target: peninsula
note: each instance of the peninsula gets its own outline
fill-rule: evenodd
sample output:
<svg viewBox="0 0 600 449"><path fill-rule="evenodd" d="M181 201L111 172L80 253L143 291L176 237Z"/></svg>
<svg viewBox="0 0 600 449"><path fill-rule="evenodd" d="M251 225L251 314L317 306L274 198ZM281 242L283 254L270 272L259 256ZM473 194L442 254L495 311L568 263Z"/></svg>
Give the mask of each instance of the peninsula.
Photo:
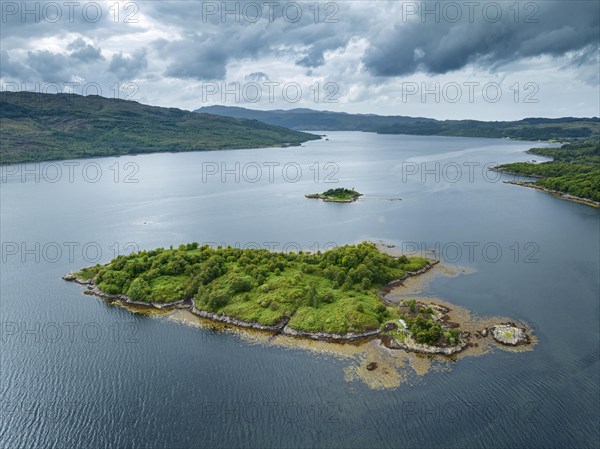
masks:
<svg viewBox="0 0 600 449"><path fill-rule="evenodd" d="M315 199L321 199L325 202L349 203L356 201L359 197L364 195L353 189L341 188L337 188L335 189L330 189L320 194L309 194L305 195L306 198Z"/></svg>
<svg viewBox="0 0 600 449"><path fill-rule="evenodd" d="M553 158L552 161L539 163L523 162L504 164L493 168L493 170L519 176L536 179L532 181L513 180L506 183L534 188L562 198L595 207L600 207L600 140L596 138L564 145L560 148L535 148L528 151L529 153Z"/></svg>
<svg viewBox="0 0 600 449"><path fill-rule="evenodd" d="M397 304L385 300L387 292L408 278L426 272L438 262L418 257L394 256L380 251L374 243L364 242L359 244L340 246L324 252L272 252L265 249L243 249L227 247L212 247L193 243L169 249L162 248L117 257L107 264L85 268L63 278L87 286L86 293L111 301L119 301L130 305L160 309L185 309L200 317L237 326L317 340L340 341L362 340L378 337L390 348L424 353L449 355L462 350L469 344L470 333L461 331L459 324L448 322L445 308L408 301ZM525 337L525 329L512 332ZM522 338L514 344L523 343Z"/></svg>

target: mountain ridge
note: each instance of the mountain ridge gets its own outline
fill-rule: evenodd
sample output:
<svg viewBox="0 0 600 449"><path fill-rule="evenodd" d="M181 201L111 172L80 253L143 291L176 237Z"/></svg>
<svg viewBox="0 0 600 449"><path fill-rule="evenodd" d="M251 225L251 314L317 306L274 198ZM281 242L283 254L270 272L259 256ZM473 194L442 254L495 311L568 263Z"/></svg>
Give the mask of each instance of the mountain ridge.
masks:
<svg viewBox="0 0 600 449"><path fill-rule="evenodd" d="M430 118L403 116L387 116L372 114L351 114L343 112L321 111L303 108L297 113L298 109L284 110L280 109L263 111L234 106L215 105L197 109L193 112L207 112L239 118L250 118L260 120L266 123L298 130L331 131L363 131L384 134L438 135L447 136L510 138L528 140L574 139L594 137L600 135L600 119L596 117L568 117L554 118L532 117L514 121L482 121L469 119L461 120L438 120Z"/></svg>

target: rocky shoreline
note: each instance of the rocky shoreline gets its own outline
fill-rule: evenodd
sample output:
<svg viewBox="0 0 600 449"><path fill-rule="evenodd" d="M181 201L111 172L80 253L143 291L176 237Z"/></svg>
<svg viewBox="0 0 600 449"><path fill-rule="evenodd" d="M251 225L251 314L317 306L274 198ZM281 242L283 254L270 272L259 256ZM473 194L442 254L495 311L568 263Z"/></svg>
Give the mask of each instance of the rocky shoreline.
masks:
<svg viewBox="0 0 600 449"><path fill-rule="evenodd" d="M334 199L330 197L320 194L306 194L305 197L311 199L321 199L325 202L344 203L351 203L356 201L361 196L364 194L360 194L352 196L351 198L346 200Z"/></svg>
<svg viewBox="0 0 600 449"><path fill-rule="evenodd" d="M444 355L452 355L462 351L470 344L462 340L457 345L451 346L432 346L425 344L421 344L416 342L407 336L403 342L401 342L388 336L382 336L382 343L387 347L391 349L401 349L410 352L433 355L439 354Z"/></svg>
<svg viewBox="0 0 600 449"><path fill-rule="evenodd" d="M487 170L492 171L499 173L504 173L517 177L524 178L541 179L544 177L542 176L537 175L529 174L531 175L526 175L522 173L516 172L498 167L492 167Z"/></svg>
<svg viewBox="0 0 600 449"><path fill-rule="evenodd" d="M552 195L559 198L575 202L593 207L600 208L600 202L595 201L590 199L578 197L564 192L548 189L534 184L530 182L518 181L504 181L505 184L517 185L518 186L532 188Z"/></svg>

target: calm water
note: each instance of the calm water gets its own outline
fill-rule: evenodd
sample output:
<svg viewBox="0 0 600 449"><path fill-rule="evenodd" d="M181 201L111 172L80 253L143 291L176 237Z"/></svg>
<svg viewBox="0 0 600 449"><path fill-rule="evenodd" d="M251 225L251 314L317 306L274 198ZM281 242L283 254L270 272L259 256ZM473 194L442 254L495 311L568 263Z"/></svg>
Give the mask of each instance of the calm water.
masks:
<svg viewBox="0 0 600 449"><path fill-rule="evenodd" d="M534 144L488 139L393 136L331 131L328 139L296 148L151 155L77 161L70 183L67 165L57 163L64 175L53 183L57 166L28 167L40 173L40 182L9 175L1 187L1 263L0 446L5 448L288 447L360 448L369 447L595 447L599 440L599 296L600 212L589 207L561 200L539 192L494 181L496 175L481 169L487 164L537 158L523 153ZM459 361L451 370L413 377L394 390L372 390L360 381L344 382L343 371L349 361L302 351L248 343L236 335L186 327L161 318L143 317L83 295L81 287L61 281L60 276L83 266L110 260L115 253L194 241L293 249L351 243L367 239L387 241L408 248L439 248L438 254L452 263L477 269L472 275L434 280L430 293L483 315L504 315L531 323L540 341L534 352L517 354L503 351ZM303 199L303 194L338 186L355 187L365 194L364 199L348 206ZM225 163L230 171L225 180L211 174ZM138 183L123 183L126 174ZM268 172L271 161L280 163Z"/></svg>

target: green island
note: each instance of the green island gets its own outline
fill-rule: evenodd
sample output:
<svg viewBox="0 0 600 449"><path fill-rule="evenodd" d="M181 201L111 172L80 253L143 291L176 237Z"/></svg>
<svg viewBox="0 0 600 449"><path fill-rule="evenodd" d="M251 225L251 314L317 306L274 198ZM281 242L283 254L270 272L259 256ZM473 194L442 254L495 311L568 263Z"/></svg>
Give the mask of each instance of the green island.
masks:
<svg viewBox="0 0 600 449"><path fill-rule="evenodd" d="M498 166L493 169L511 174L525 176L539 179L530 182L518 181L512 181L508 183L536 188L551 193L560 195L564 198L590 205L596 207L600 207L600 139L589 139L564 145L560 148L536 148L529 150L530 153L553 158L552 161L539 163L525 162L511 163Z"/></svg>
<svg viewBox="0 0 600 449"><path fill-rule="evenodd" d="M341 188L337 188L335 189L330 189L320 194L306 194L305 197L312 199L321 199L325 202L329 202L348 203L356 201L362 194L357 191L353 189Z"/></svg>
<svg viewBox="0 0 600 449"><path fill-rule="evenodd" d="M398 304L385 299L386 294L409 277L424 273L438 262L419 257L393 256L379 250L374 243L364 242L359 244L341 246L322 252L272 252L265 249L244 249L228 247L214 247L192 243L169 249L160 248L117 257L107 264L92 266L64 276L65 280L87 285L86 293L111 301L120 301L131 305L163 309L181 308L201 317L238 326L320 340L349 341L379 336L388 347L416 352L450 354L462 350L468 343L468 335L462 332L458 325L445 320L446 308L407 301Z"/></svg>
<svg viewBox="0 0 600 449"><path fill-rule="evenodd" d="M201 114L174 108L155 107L125 100L70 94L46 94L31 92L12 92L2 91L0 95L0 164L9 164L66 159L164 152L206 151L210 150L292 146L321 138L315 135L266 124L255 120L241 119L208 114Z"/></svg>
<svg viewBox="0 0 600 449"><path fill-rule="evenodd" d="M77 278L95 283L101 293L126 295L129 299L140 303L166 305L189 299L197 310L264 326L279 326L284 323L299 331L332 333L330 334L362 333L379 329L384 322L392 316L377 294L383 285L430 265L428 259L403 257L395 258L381 252L371 243L342 246L323 252L312 253L302 252L295 253L271 252L265 249L243 249L227 247L214 247L192 243L173 249L157 249L118 257L107 264L86 268L75 274Z"/></svg>

